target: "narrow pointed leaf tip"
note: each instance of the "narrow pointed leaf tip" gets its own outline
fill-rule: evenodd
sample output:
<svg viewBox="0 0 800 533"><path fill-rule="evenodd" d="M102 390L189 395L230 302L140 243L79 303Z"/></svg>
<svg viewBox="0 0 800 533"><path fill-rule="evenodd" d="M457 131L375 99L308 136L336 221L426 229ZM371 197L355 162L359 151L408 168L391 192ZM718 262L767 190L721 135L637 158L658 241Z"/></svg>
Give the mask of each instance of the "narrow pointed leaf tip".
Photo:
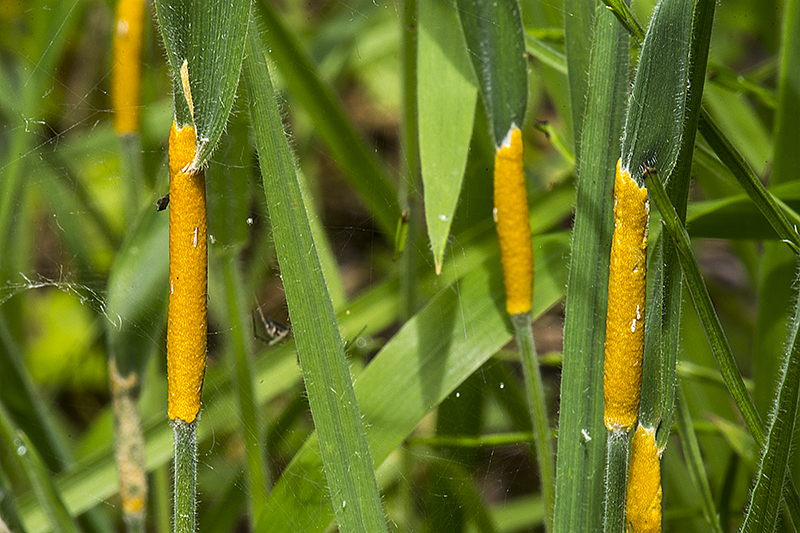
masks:
<svg viewBox="0 0 800 533"><path fill-rule="evenodd" d="M207 320L207 232L205 182L204 172L200 171L192 173L187 171L195 157L196 131L190 126L185 126L180 129L173 123L169 140L170 208L169 251L170 257L167 350L169 397L168 414L171 420L179 419L189 423L195 420L200 408L200 401L205 369Z"/></svg>
<svg viewBox="0 0 800 533"><path fill-rule="evenodd" d="M633 438L627 490L626 507L626 521L628 525L628 531L636 533L657 533L661 531L661 515L662 493L659 451L655 441L655 430L638 426Z"/></svg>
<svg viewBox="0 0 800 533"><path fill-rule="evenodd" d="M117 11L113 42L113 53L111 77L111 97L113 113L113 125L117 134L124 135L138 131L139 127L140 113L141 61L143 26L145 6L144 0L120 0L117 6Z"/></svg>
<svg viewBox="0 0 800 533"><path fill-rule="evenodd" d="M506 295L506 308L510 315L524 314L530 311L532 303L534 268L526 184L523 166L523 146L521 132L516 126L512 126L495 157L494 178L494 207Z"/></svg>
<svg viewBox="0 0 800 533"><path fill-rule="evenodd" d="M640 402L644 337L646 255L649 207L647 189L638 185L618 161L616 173L614 196L614 230L610 260L604 367L604 393L605 407L604 418L606 426L610 431L621 429L629 431L636 421Z"/></svg>

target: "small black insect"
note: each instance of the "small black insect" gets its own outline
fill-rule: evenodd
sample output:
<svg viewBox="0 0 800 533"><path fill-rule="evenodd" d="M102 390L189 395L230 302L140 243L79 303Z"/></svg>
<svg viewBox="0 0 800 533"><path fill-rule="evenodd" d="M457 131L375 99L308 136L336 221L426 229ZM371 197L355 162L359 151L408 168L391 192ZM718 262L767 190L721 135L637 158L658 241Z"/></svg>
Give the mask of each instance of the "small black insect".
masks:
<svg viewBox="0 0 800 533"><path fill-rule="evenodd" d="M259 306L252 314L254 337L268 343L271 346L279 342L288 336L292 332L291 328L280 323L270 318L265 317ZM263 325L263 327L270 339L267 339L260 336L256 327L256 314L258 312L259 318Z"/></svg>
<svg viewBox="0 0 800 533"><path fill-rule="evenodd" d="M162 197L157 200L156 205L157 211L162 211L166 209L169 203L170 196L168 192L166 195Z"/></svg>

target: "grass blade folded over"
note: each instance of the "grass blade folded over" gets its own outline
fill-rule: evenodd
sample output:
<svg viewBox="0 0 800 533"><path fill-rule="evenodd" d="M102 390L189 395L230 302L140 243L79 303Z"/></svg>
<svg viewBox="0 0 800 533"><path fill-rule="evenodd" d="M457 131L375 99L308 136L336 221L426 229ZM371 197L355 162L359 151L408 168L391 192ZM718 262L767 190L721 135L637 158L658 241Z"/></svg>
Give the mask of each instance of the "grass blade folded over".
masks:
<svg viewBox="0 0 800 533"><path fill-rule="evenodd" d="M424 188L425 218L437 273L441 271L444 254L461 188L468 157L478 93L477 85L455 7L446 2L421 1L418 9L417 89L418 101L419 155Z"/></svg>
<svg viewBox="0 0 800 533"><path fill-rule="evenodd" d="M197 136L197 148L192 168L197 169L205 165L224 129L236 94L240 74L249 17L250 2L246 0L232 0L225 2L207 2L200 0L156 0L156 8L164 43L173 72L173 85L176 117L178 126L193 125Z"/></svg>
<svg viewBox="0 0 800 533"><path fill-rule="evenodd" d="M522 128L527 102L527 66L524 55L525 49L521 17L517 0L496 1L492 0L458 0L457 4L462 26L482 97L490 123L490 130L495 147L499 147L512 125Z"/></svg>
<svg viewBox="0 0 800 533"><path fill-rule="evenodd" d="M255 33L248 39L246 67L246 78L267 203L269 209L277 254L310 406L321 442L321 451L330 496L340 530L346 532L371 531L378 532L386 529L380 498L360 414L333 309L319 263L289 148L272 88L269 71L259 37Z"/></svg>
<svg viewBox="0 0 800 533"><path fill-rule="evenodd" d="M608 9L600 5L596 14L593 45L589 73L589 88L583 125L574 228L572 238L571 262L565 308L564 357L562 369L554 528L555 532L596 531L602 527L603 473L605 469L607 432L603 423L602 361L599 355L603 353L612 218L611 205L606 199L611 196L613 174L620 148L618 140L622 128L625 97L628 85L627 36Z"/></svg>

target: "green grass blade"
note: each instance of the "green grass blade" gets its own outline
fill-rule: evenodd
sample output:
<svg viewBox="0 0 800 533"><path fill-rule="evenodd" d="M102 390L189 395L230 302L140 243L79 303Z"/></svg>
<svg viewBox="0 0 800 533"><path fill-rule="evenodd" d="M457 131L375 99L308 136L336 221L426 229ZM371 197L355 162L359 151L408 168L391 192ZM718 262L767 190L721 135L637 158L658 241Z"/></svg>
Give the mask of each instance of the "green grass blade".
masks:
<svg viewBox="0 0 800 533"><path fill-rule="evenodd" d="M774 531L779 520L782 496L786 480L790 471L792 441L794 437L800 391L800 308L797 308L791 328L790 344L780 380L765 449L762 454L758 477L752 492L747 514L741 530L744 533L750 533L756 531Z"/></svg>
<svg viewBox="0 0 800 533"><path fill-rule="evenodd" d="M382 531L386 528L369 450L333 310L314 245L294 167L270 81L270 76L259 37L254 34L248 41L245 71L264 184L284 287L314 422L321 440L321 451L331 498L339 527L343 531Z"/></svg>
<svg viewBox="0 0 800 533"><path fill-rule="evenodd" d="M382 463L387 457L434 407L512 338L511 327L504 309L504 295L499 259L495 256L440 292L389 341L358 378L355 389L364 420L372 457L376 464ZM288 528L303 532L323 531L334 517L324 486L324 476L318 441L315 435L308 441L283 473L270 497L267 510L262 516L256 529L259 533L284 531ZM537 317L563 296L566 239L562 234L534 239L537 272L533 316Z"/></svg>
<svg viewBox="0 0 800 533"><path fill-rule="evenodd" d="M689 291L722 375L734 401L750 432L760 447L766 442L763 426L752 399L747 392L733 356L732 351L723 330L691 248L689 237L668 197L663 185L655 175L649 174L647 181L650 196L662 215L665 227L676 244L679 257Z"/></svg>
<svg viewBox="0 0 800 533"><path fill-rule="evenodd" d="M386 176L386 172L361 139L332 93L321 81L314 67L295 39L279 19L271 4L266 0L258 0L257 7L261 16L260 23L265 33L271 57L282 74L292 95L298 99L311 117L322 138L345 176L360 194L371 211L385 236L393 236L400 214L396 192Z"/></svg>
<svg viewBox="0 0 800 533"><path fill-rule="evenodd" d="M596 2L583 0L565 0L564 5L564 11L570 15L564 17L565 51L570 97L570 106L574 145L573 153L580 162L580 149L582 130L585 118L586 99L589 89L589 78L591 52Z"/></svg>
<svg viewBox="0 0 800 533"><path fill-rule="evenodd" d="M491 0L458 0L457 4L462 26L482 97L490 123L490 129L495 147L499 147L512 125L522 128L527 102L527 65L524 57L525 47L521 16L517 0L498 2Z"/></svg>
<svg viewBox="0 0 800 533"><path fill-rule="evenodd" d="M688 93L689 62L694 4L693 0L662 0L656 8L645 37L630 99L622 145L622 169L629 169L634 177L641 174L645 167L653 168L663 177L669 176L677 160L683 134L686 101Z"/></svg>
<svg viewBox="0 0 800 533"><path fill-rule="evenodd" d="M54 485L52 476L31 441L24 432L19 431L15 426L4 404L0 402L0 439L4 444L5 449L11 451L16 462L27 478L36 496L36 500L48 518L52 528L59 532L69 533L73 532L77 533L79 529L68 513L59 493Z"/></svg>
<svg viewBox="0 0 800 533"><path fill-rule="evenodd" d="M661 450L666 445L670 430L675 397L675 380L680 332L683 285L683 273L680 267L674 243L671 239L661 239L656 249L656 260L663 282L653 284L654 300L660 300L659 306L651 305L647 309L646 327L656 324L659 335L657 347L645 346L646 359L644 365L644 378L640 416L640 425L657 428L656 443ZM698 120L700 115L715 5L713 1L701 0L696 3L693 11L691 35L685 37L691 39L690 53L687 59L689 91L687 96L679 150L676 162L666 184L667 192L681 219L685 221Z"/></svg>
<svg viewBox="0 0 800 533"><path fill-rule="evenodd" d="M797 149L797 140L800 130L800 71L797 67L800 62L800 3L796 0L788 0L784 5L782 17L783 21L777 108L774 138L771 183L777 184L796 179L797 171L800 166L800 153Z"/></svg>
<svg viewBox="0 0 800 533"><path fill-rule="evenodd" d="M189 124L194 126L197 137L197 150L193 164L196 169L205 165L216 145L225 127L237 90L248 26L250 2L246 0L236 0L208 3L201 0L156 0L156 7L163 40L172 69L176 118L180 126ZM181 80L184 64L188 70L188 94Z"/></svg>
<svg viewBox="0 0 800 533"><path fill-rule="evenodd" d="M778 205L770 192L765 188L752 169L731 143L722 133L720 129L707 113L702 113L698 127L703 136L719 158L731 172L745 191L752 202L767 220L781 239L793 244L796 249L800 249L800 236L795 225L789 221L785 213Z"/></svg>
<svg viewBox="0 0 800 533"><path fill-rule="evenodd" d="M701 504L706 521L713 531L722 533L722 529L714 503L706 469L700 450L698 439L694 429L693 422L686 397L680 385L678 385L677 402L677 413L676 420L685 458L691 478L701 495Z"/></svg>
<svg viewBox="0 0 800 533"><path fill-rule="evenodd" d="M564 359L562 368L554 531L558 532L595 531L602 527L603 474L606 457L605 446L607 432L603 422L603 370L602 359L604 340L610 246L613 223L610 199L612 192L614 171L620 148L618 140L622 128L625 97L628 85L627 36L611 13L601 5L596 15L585 119L582 132L580 174L577 187L576 207L571 249L571 262L565 307Z"/></svg>
<svg viewBox="0 0 800 533"><path fill-rule="evenodd" d="M467 161L478 94L477 86L455 7L443 1L421 1L418 12L417 87L418 102L419 154L424 188L425 218L437 273L441 271L444 254L461 188Z"/></svg>

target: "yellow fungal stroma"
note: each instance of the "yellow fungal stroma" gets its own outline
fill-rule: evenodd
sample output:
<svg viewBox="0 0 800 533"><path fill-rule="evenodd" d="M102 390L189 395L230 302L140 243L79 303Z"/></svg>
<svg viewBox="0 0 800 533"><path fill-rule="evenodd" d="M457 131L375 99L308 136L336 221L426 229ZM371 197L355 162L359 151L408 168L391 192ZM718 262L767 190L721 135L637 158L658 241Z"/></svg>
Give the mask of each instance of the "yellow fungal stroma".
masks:
<svg viewBox="0 0 800 533"><path fill-rule="evenodd" d="M111 76L111 95L113 114L113 123L116 132L121 135L138 131L139 126L140 102L142 40L145 5L144 0L119 0L117 8L117 16L113 41L113 56Z"/></svg>
<svg viewBox="0 0 800 533"><path fill-rule="evenodd" d="M527 313L531 309L532 299L534 268L526 184L523 168L523 146L521 132L516 126L512 126L508 136L495 156L494 181L494 197L495 215L506 294L506 302L507 312L511 315Z"/></svg>
<svg viewBox="0 0 800 533"><path fill-rule="evenodd" d="M205 180L203 170L193 173L187 171L195 156L195 131L191 126L185 126L179 130L173 123L169 141L170 196L169 212L169 299L167 348L168 354L169 416L173 420L177 418L187 422L193 422L200 408L200 400L205 368L207 320L207 234Z"/></svg>
<svg viewBox="0 0 800 533"><path fill-rule="evenodd" d="M637 533L661 532L661 513L662 495L659 454L655 441L655 430L638 426L633 438L627 490L626 507L626 521L628 525L628 530Z"/></svg>
<svg viewBox="0 0 800 533"><path fill-rule="evenodd" d="M627 170L621 169L618 161L615 181L614 204L614 230L610 260L610 264L605 349L604 376L605 424L609 430L623 429L629 432L637 418L640 396L644 339L646 253L649 211L646 188L638 186Z"/></svg>

